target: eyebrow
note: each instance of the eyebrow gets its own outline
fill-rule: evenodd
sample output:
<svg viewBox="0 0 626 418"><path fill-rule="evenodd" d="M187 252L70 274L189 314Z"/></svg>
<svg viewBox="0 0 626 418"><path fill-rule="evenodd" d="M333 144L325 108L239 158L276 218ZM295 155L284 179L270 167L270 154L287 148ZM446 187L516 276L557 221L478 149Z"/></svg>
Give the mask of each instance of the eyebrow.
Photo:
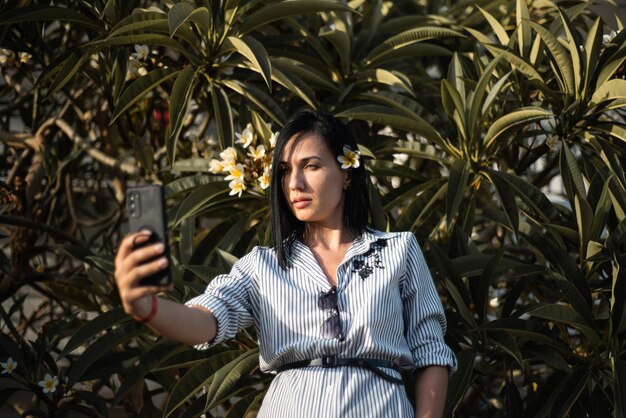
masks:
<svg viewBox="0 0 626 418"><path fill-rule="evenodd" d="M322 161L321 160L323 159L321 157L314 155L312 156L308 156L300 159L299 162L307 162L314 159ZM282 160L278 162L280 163L278 164L291 164L287 161Z"/></svg>

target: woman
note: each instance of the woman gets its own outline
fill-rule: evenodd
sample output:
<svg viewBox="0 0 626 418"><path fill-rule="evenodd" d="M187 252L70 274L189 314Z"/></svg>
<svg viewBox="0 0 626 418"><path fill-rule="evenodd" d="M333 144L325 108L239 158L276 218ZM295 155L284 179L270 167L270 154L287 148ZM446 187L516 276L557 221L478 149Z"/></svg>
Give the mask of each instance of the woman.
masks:
<svg viewBox="0 0 626 418"><path fill-rule="evenodd" d="M116 258L116 280L125 310L166 337L201 348L207 348L235 335L241 328L254 324L259 337L260 365L264 372L278 372L263 401L258 417L439 417L443 414L448 374L456 368L455 354L444 344L445 317L426 264L414 236L409 233L386 233L374 230L367 224L369 211L367 174L356 150L357 146L348 129L331 115L321 112L301 111L288 121L280 132L274 153L270 191L270 210L273 247L256 247L236 263L230 273L215 278L204 293L183 305L153 296L168 289L137 285L140 279L165 267L169 261L163 257L147 264L141 263L163 252L163 245L157 244L133 251L133 243L147 240L148 235L133 234L123 240ZM415 406L409 402L398 371L415 371Z"/></svg>

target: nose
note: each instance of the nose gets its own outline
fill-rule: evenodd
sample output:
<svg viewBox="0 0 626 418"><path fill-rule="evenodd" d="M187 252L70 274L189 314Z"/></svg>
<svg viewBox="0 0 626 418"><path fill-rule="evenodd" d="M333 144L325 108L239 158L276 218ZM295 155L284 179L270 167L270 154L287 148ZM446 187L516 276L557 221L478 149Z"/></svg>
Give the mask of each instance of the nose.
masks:
<svg viewBox="0 0 626 418"><path fill-rule="evenodd" d="M303 178L301 170L296 169L292 169L290 173L288 179L288 186L290 190L303 190L304 188L304 178Z"/></svg>

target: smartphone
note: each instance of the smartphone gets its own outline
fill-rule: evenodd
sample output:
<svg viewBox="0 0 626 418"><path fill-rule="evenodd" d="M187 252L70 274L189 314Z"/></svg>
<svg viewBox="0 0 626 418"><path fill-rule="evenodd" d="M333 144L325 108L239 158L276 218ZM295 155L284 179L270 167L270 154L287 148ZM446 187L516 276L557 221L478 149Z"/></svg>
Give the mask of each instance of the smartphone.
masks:
<svg viewBox="0 0 626 418"><path fill-rule="evenodd" d="M131 233L143 230L149 230L151 235L149 240L136 246L137 249L157 242L161 242L165 245L165 249L164 253L153 258L146 262L150 262L157 258L164 256L170 259L170 255L164 195L163 187L159 185L146 185L142 186L129 187L126 194L129 228ZM169 264L166 268L140 280L140 285L146 285L165 286L171 284L171 272Z"/></svg>

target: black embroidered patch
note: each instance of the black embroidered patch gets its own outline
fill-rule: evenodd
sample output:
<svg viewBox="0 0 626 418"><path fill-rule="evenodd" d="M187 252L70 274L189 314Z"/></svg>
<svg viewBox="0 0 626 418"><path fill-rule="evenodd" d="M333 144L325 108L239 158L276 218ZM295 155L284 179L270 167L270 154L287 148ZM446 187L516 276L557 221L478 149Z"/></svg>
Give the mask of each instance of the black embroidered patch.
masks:
<svg viewBox="0 0 626 418"><path fill-rule="evenodd" d="M358 273L360 278L364 280L370 276L373 272L374 268L384 269L385 268L382 262L381 252L387 245L387 240L380 238L371 244L370 249L352 262L353 272Z"/></svg>

